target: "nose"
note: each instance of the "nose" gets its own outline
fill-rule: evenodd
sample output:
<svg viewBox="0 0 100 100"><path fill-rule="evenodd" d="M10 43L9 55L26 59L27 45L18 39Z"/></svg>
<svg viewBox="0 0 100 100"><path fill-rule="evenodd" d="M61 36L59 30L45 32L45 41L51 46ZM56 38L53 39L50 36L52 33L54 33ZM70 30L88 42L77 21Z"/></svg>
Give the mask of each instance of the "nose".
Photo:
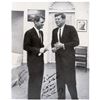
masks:
<svg viewBox="0 0 100 100"><path fill-rule="evenodd" d="M56 19L56 23L59 23L58 19L57 21Z"/></svg>
<svg viewBox="0 0 100 100"><path fill-rule="evenodd" d="M58 19L54 20L57 21L58 21Z"/></svg>

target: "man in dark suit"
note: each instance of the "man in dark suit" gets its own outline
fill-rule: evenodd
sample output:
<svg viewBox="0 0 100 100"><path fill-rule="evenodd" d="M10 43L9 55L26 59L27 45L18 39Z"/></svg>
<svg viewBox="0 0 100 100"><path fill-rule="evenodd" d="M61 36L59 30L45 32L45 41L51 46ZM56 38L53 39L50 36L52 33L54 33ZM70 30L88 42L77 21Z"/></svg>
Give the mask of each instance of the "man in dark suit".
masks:
<svg viewBox="0 0 100 100"><path fill-rule="evenodd" d="M66 15L65 17L64 13L59 13L55 14L55 21L58 27L53 30L52 37L52 44L51 42L52 47L52 51L55 52L56 65L57 77L57 87L58 95L58 99L65 99L65 84L67 84L68 88L70 94L72 99L78 99L76 85L75 67L75 54L74 47L79 45L79 39L76 31L74 27L69 25L66 25L65 23L66 19Z"/></svg>
<svg viewBox="0 0 100 100"><path fill-rule="evenodd" d="M43 28L44 23L45 19L43 16L38 16L37 14L34 18L33 23L34 21L34 27L26 32L24 38L24 50L28 51L27 52L27 62L29 74L28 92L28 99L38 99L40 98L41 88L43 75L44 67L43 53L47 51L47 50L48 49L44 48L43 41L43 32L39 29Z"/></svg>

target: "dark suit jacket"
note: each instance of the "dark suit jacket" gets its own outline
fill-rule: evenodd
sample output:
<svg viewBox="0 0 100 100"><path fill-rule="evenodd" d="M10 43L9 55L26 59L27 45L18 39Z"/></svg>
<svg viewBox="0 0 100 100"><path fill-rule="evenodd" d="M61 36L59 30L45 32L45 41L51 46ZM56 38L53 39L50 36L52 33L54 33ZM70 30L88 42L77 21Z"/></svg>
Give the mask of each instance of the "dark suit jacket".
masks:
<svg viewBox="0 0 100 100"><path fill-rule="evenodd" d="M40 48L43 47L44 47L43 42L43 33L41 30L42 41L42 43L40 39L41 38L39 38L37 33L34 27L33 28L29 30L25 33L24 40L24 50L28 51L27 52L27 63L29 71L30 76L32 73L36 73L42 71L43 71L43 65L44 63L43 58L43 54L40 56L38 56Z"/></svg>
<svg viewBox="0 0 100 100"><path fill-rule="evenodd" d="M63 43L65 47L65 49L61 48L62 49L57 50L56 55L56 57L63 57L64 58L66 63L65 62L65 66L67 66L67 68L72 68L73 67L74 69L75 63L75 54L74 47L79 45L79 40L76 29L72 26L68 25L65 25L63 31L61 41L61 43ZM52 43L51 44L53 48L55 46L53 45L57 42L58 42L57 34L58 30L58 28L57 28L53 30L52 37Z"/></svg>

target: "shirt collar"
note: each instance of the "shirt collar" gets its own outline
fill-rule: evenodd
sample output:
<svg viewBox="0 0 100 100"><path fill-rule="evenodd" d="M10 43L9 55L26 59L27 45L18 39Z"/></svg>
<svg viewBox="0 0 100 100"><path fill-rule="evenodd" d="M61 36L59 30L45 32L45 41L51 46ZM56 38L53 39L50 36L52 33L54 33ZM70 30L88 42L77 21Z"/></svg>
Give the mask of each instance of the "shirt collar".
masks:
<svg viewBox="0 0 100 100"><path fill-rule="evenodd" d="M34 27L38 36L39 37L40 37L39 32L41 30L37 29L34 25Z"/></svg>
<svg viewBox="0 0 100 100"><path fill-rule="evenodd" d="M39 28L38 30L34 25L34 27L37 33L39 32Z"/></svg>
<svg viewBox="0 0 100 100"><path fill-rule="evenodd" d="M65 25L65 23L63 26L59 28L59 29L63 30Z"/></svg>

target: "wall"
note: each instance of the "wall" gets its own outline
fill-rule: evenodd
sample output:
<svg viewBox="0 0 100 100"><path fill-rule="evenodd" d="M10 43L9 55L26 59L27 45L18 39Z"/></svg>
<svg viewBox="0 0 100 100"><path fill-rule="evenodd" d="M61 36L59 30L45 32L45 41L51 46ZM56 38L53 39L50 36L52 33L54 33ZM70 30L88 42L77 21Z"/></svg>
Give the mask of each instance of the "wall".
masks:
<svg viewBox="0 0 100 100"><path fill-rule="evenodd" d="M23 57L22 53L23 55L23 26L24 16L24 12L22 11L12 11L12 63L13 67L15 67L20 66L22 62Z"/></svg>
<svg viewBox="0 0 100 100"><path fill-rule="evenodd" d="M23 43L23 19L24 21L23 17L24 19L23 12L24 11L12 11L12 52L21 54L23 51L22 47Z"/></svg>

